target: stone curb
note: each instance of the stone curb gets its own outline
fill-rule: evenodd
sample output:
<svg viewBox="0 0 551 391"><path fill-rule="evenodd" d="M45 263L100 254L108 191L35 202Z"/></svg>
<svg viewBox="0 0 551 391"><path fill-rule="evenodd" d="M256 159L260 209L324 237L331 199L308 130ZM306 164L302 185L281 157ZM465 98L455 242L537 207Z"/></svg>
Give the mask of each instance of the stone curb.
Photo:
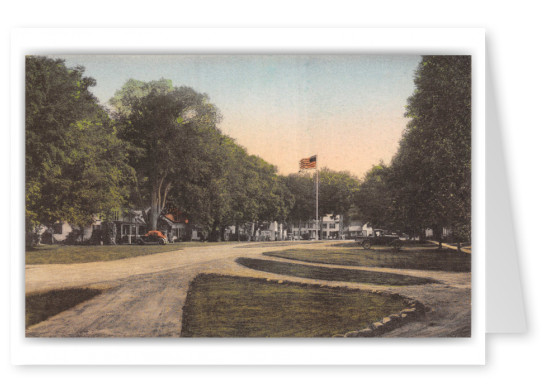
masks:
<svg viewBox="0 0 551 391"><path fill-rule="evenodd" d="M428 310L423 304L417 301L409 299L407 307L398 313L389 315L378 321L367 325L364 329L347 332L343 335L334 335L333 337L355 338L364 337L376 337L395 329L409 322L423 318ZM374 293L389 296L400 296L400 295L378 291L374 291Z"/></svg>
<svg viewBox="0 0 551 391"><path fill-rule="evenodd" d="M393 330L407 323L424 318L425 314L431 310L418 301L403 296L399 294L378 290L371 290L371 292L379 295L396 298L406 299L408 306L398 313L391 314L376 322L369 324L364 329L351 331L344 334L339 334L333 335L333 338L346 338L377 337L385 333ZM335 289L345 289L353 291L363 291L358 288L338 287L315 283L310 283L285 281L285 283L292 284L297 284L301 286L320 287ZM269 282L275 282L272 278L260 279Z"/></svg>

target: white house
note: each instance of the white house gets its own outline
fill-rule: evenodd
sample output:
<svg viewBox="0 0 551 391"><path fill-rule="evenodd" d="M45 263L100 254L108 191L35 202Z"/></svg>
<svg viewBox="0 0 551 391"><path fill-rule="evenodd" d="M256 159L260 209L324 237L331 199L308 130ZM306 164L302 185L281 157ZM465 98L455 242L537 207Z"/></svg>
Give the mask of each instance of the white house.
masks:
<svg viewBox="0 0 551 391"><path fill-rule="evenodd" d="M350 222L350 223L344 230L344 234L345 238L349 239L353 239L359 236L365 236L370 235L374 232L372 227L362 223L361 221L355 220Z"/></svg>
<svg viewBox="0 0 551 391"><path fill-rule="evenodd" d="M339 239L342 235L342 215L335 215L327 214L321 218L319 228L321 232L321 239ZM311 239L315 239L318 237L316 220L313 219L306 222L300 222L297 224L293 224L291 228L291 232L294 239L299 239L305 236Z"/></svg>

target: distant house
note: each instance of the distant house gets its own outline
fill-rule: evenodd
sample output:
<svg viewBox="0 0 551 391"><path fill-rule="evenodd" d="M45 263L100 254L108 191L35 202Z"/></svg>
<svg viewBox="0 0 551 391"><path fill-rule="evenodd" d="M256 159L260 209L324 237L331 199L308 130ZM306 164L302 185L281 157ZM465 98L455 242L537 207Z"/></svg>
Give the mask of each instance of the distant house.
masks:
<svg viewBox="0 0 551 391"><path fill-rule="evenodd" d="M258 241L274 241L285 240L287 237L287 231L282 224L276 221L270 222L263 222L259 223L254 232L253 240Z"/></svg>
<svg viewBox="0 0 551 391"><path fill-rule="evenodd" d="M321 218L319 226L321 238L326 239L339 239L342 235L342 215L335 215L327 214ZM290 232L294 239L297 239L306 237L310 239L314 239L318 237L317 232L318 225L314 219L308 221L291 224Z"/></svg>
<svg viewBox="0 0 551 391"><path fill-rule="evenodd" d="M322 217L321 226L321 239L340 239L342 236L342 215L336 215L334 216L329 214Z"/></svg>
<svg viewBox="0 0 551 391"><path fill-rule="evenodd" d="M158 229L165 234L170 242L177 241L182 241L186 236L186 226L187 220L178 212L174 211L171 213L161 214L158 225Z"/></svg>
<svg viewBox="0 0 551 391"><path fill-rule="evenodd" d="M83 228L65 221L55 223L50 227L43 226L39 232L41 236L41 244L67 243L83 243L88 242L92 244L129 244L136 243L137 238L147 232L148 228L145 216L146 211L127 209L120 209L110 212L109 215L95 215L92 224ZM166 235L171 241L178 240L183 240L186 235L186 221L178 214L173 212L160 215L158 225L158 229ZM188 241L191 236L191 231L188 235Z"/></svg>
<svg viewBox="0 0 551 391"><path fill-rule="evenodd" d="M449 227L442 227L441 232L442 238L447 238L452 236L453 232L453 230ZM435 231L431 228L427 228L424 233L426 238L437 238L438 236L437 237L438 232L433 232Z"/></svg>
<svg viewBox="0 0 551 391"><path fill-rule="evenodd" d="M135 243L139 235L144 235L147 231L147 224L143 214L144 212L140 210L121 210L123 209L112 212L114 213L102 222L104 232L111 230L107 227L114 225L114 240L116 244L128 244Z"/></svg>
<svg viewBox="0 0 551 391"><path fill-rule="evenodd" d="M63 242L77 243L82 242L91 241L95 234L101 231L101 221L98 216L94 216L93 223L83 228L65 221L59 221L49 226L42 226L38 231L40 239L38 243L47 244L53 244Z"/></svg>
<svg viewBox="0 0 551 391"><path fill-rule="evenodd" d="M371 234L373 230L372 227L365 224L364 225L362 221L354 220L344 229L344 235L346 239L353 239L359 236L366 236Z"/></svg>

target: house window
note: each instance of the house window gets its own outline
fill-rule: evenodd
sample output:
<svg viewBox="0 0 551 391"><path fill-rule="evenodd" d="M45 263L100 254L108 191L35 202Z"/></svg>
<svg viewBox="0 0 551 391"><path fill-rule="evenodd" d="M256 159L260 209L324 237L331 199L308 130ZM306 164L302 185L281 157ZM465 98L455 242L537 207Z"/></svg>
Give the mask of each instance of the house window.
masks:
<svg viewBox="0 0 551 391"><path fill-rule="evenodd" d="M125 235L129 235L130 233L130 226L128 225L123 225L122 228L122 234Z"/></svg>
<svg viewBox="0 0 551 391"><path fill-rule="evenodd" d="M335 224L334 223L330 223L329 228L331 229L335 229Z"/></svg>
<svg viewBox="0 0 551 391"><path fill-rule="evenodd" d="M313 228L313 223L309 223L308 226L308 228Z"/></svg>
<svg viewBox="0 0 551 391"><path fill-rule="evenodd" d="M327 223L324 223L322 224L324 229L328 228L327 227Z"/></svg>

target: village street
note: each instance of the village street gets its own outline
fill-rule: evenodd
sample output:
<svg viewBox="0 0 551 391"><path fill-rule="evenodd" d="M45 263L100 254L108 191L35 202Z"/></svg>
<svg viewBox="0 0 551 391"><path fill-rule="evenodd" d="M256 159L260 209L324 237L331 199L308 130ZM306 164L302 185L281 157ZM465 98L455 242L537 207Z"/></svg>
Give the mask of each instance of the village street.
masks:
<svg viewBox="0 0 551 391"><path fill-rule="evenodd" d="M342 268L388 272L437 279L441 284L398 286L386 286L344 282L307 279L253 270L235 263L236 257L254 257L289 262L301 262L263 256L263 252L282 248L298 248L305 247L315 249L330 248L336 241L318 243L300 242L234 243L220 246L192 247L181 250L113 261L63 265L27 265L26 270L26 294L63 288L86 287L105 289L103 293L93 298L27 329L27 337L179 337L182 323L182 312L189 284L198 273L211 273L268 278L285 281L305 282L331 286L339 286L397 293L420 301L431 309L424 320L408 324L384 336L400 336L433 337L454 335L470 327L471 273L462 273L365 267L337 267ZM335 267L327 265L318 266Z"/></svg>

